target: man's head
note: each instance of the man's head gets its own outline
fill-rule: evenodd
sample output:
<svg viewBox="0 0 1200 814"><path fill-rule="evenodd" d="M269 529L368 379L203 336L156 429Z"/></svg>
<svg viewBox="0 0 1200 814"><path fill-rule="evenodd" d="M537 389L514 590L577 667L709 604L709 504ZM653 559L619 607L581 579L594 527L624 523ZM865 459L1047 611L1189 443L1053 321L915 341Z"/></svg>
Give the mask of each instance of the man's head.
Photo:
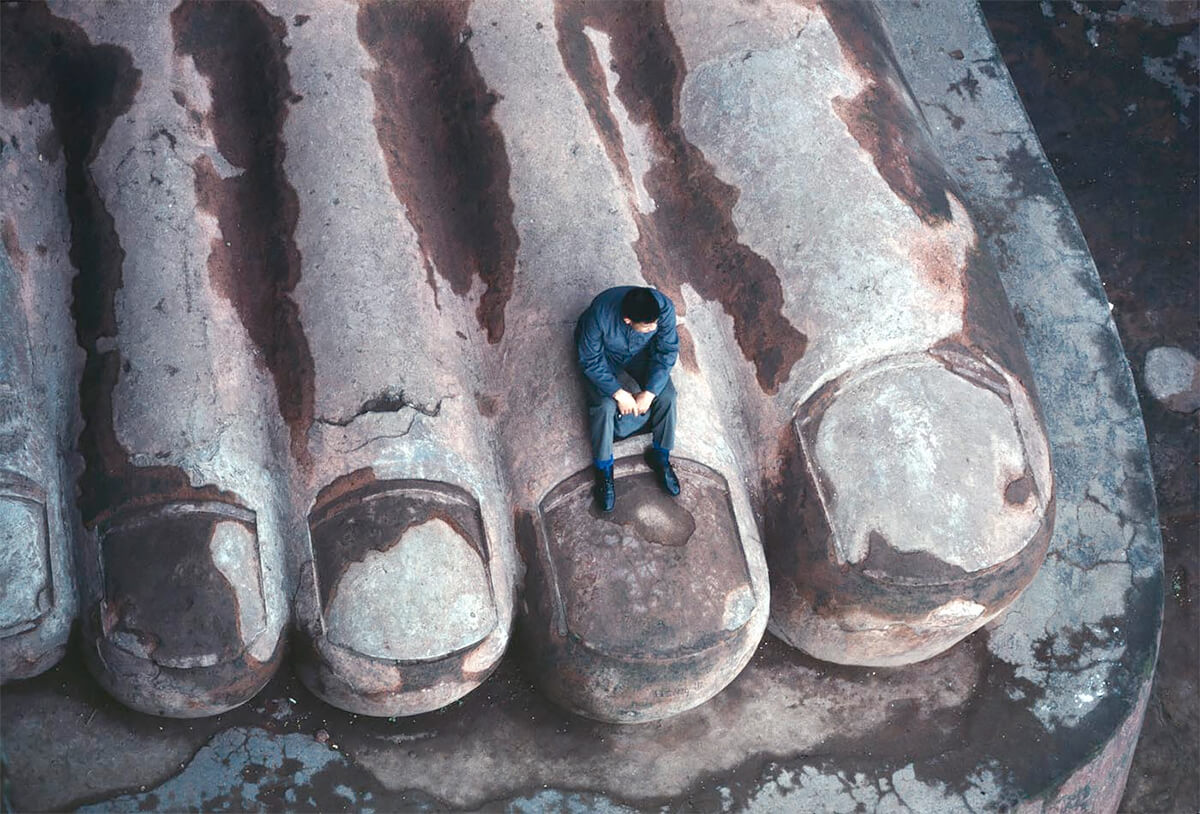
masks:
<svg viewBox="0 0 1200 814"><path fill-rule="evenodd" d="M624 323L631 326L634 330L640 333L652 333L657 327L657 321L660 315L660 306L651 288L639 287L630 289L624 296L621 305L621 313Z"/></svg>

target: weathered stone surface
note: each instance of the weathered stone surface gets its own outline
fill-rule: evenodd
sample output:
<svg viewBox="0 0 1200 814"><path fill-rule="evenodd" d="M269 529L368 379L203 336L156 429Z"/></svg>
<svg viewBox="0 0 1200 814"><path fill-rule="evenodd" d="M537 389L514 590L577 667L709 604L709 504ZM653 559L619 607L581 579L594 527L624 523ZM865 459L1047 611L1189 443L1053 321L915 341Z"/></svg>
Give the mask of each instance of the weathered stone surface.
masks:
<svg viewBox="0 0 1200 814"><path fill-rule="evenodd" d="M78 398L85 421L77 442L85 463L79 478L80 522L74 536L80 568L83 624L91 666L106 688L137 709L183 716L210 715L244 702L268 680L282 652L284 559L273 491L269 411L263 409L261 377L220 290L207 273L211 225L198 216L190 160L213 151L195 120L176 102L203 81L176 61L170 17L127 8L109 14L89 5L67 7L61 16L39 4L5 9L6 67L5 103L17 110L49 108L49 129L23 134L29 143L61 144L57 155L18 150L8 166L14 187L47 173L62 173L70 259L32 282L30 298L56 322L69 306L84 361ZM14 227L20 243L46 226L22 217ZM236 532L211 514L226 511L212 503L230 507ZM74 266L73 299L61 298ZM37 118L14 118L15 123L37 128ZM199 618L212 623L200 634L193 625ZM161 572L158 590L147 576Z"/></svg>
<svg viewBox="0 0 1200 814"><path fill-rule="evenodd" d="M493 597L490 565L478 505L467 493L436 483L417 481L379 481L318 504L310 518L316 577L322 611L319 632L301 657L300 675L312 690L337 707L364 714L387 716L425 712L447 705L475 687L489 674L502 650L487 645L507 628Z"/></svg>
<svg viewBox="0 0 1200 814"><path fill-rule="evenodd" d="M69 349L72 326L66 309L46 308L37 295L39 287L52 288L62 303L68 281L60 276L55 287L41 283L66 261L62 174L35 172L13 185L13 165L6 160L3 212L0 221L0 393L0 555L0 681L24 678L43 672L62 657L77 608L71 540L73 533L73 487L68 481L72 470L66 452L74 447L77 433L74 359ZM7 154L24 138L34 157L43 149L37 137L51 123L48 109L21 108L46 88L29 86L9 61L20 56L20 49L8 48L0 59L0 97L4 104ZM61 152L56 142L46 142L45 151ZM8 110L16 105L21 111L19 117Z"/></svg>
<svg viewBox="0 0 1200 814"><path fill-rule="evenodd" d="M465 21L472 33L460 37L495 100L491 115L503 136L509 166L508 186L517 241L512 291L505 307L505 332L498 342L480 343L481 394L490 401L488 422L507 481L526 571L522 631L537 664L536 679L577 710L608 720L650 720L703 703L737 674L764 631L769 608L766 567L746 484L750 479L737 455L741 418L722 403L713 370L726 363L719 348L711 348L713 371L683 359L671 376L688 417L674 454L714 472L727 486L727 497L708 497L689 508L698 529L685 546L725 552L725 559L711 565L687 557L653 592L666 605L693 591L694 580L713 577L726 586L748 579L754 607L739 634L707 653L683 658L685 668L672 676L666 668L681 656L675 649L640 660L584 648L557 624L563 610L589 607L585 580L567 583L551 575L545 532L547 499L561 484L572 493L591 465L582 382L577 372L573 334L574 321L598 292L613 285L653 283L653 268L633 244L638 233L631 188L623 183L608 146L598 134L586 94L563 74L563 54L551 4L472 3ZM580 495L559 507L552 524L559 529L593 526L590 503ZM630 631L679 624L647 605L628 608ZM616 444L616 457L638 457L649 440L639 435ZM709 351L694 334L690 311L680 332L692 335L697 360ZM590 572L598 580L614 582L600 593L617 590L614 573ZM693 630L680 629L685 638L709 631L705 622ZM708 489L684 477L683 490ZM633 492L623 497L619 481L617 502L635 499ZM565 595L551 603L548 594L558 589ZM661 697L654 696L657 681L663 681Z"/></svg>
<svg viewBox="0 0 1200 814"><path fill-rule="evenodd" d="M295 238L299 256L293 299L312 362L312 408L291 448L296 465L288 484L294 515L307 520L296 531L299 580L294 602L300 675L313 692L347 710L381 716L422 713L450 703L479 685L495 667L508 646L519 567L504 484L493 451L492 431L478 407L480 352L469 338L500 337L512 265L505 212L504 152L488 116L487 94L462 40L460 5L375 3L314 6L299 26L291 3L278 3L265 10L276 46L286 51L291 84L282 136L288 148L280 170L298 192ZM488 290L473 292L476 276Z"/></svg>

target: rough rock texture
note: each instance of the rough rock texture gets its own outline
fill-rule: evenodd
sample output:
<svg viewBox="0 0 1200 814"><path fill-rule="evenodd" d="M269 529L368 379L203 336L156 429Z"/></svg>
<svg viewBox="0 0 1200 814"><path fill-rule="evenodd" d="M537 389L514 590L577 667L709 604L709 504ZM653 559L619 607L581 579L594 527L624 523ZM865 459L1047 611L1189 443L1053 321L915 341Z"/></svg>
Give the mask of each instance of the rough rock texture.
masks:
<svg viewBox="0 0 1200 814"><path fill-rule="evenodd" d="M212 714L244 702L267 681L279 659L287 610L282 585L284 561L270 478L272 455L262 427L270 413L260 408L250 355L241 353L217 293L208 285L206 224L196 218L190 171L178 157L211 149L174 99L195 76L175 69L168 17L139 14L113 20L84 5L75 21L33 4L3 8L5 50L4 97L11 110L12 138L40 148L9 153L8 178L19 191L49 173L65 179L58 191L70 236L45 272L27 279L33 307L60 325L68 305L76 328L54 339L53 349L73 334L85 358L77 397L84 421L76 443L85 463L78 482L81 527L71 530L80 578L81 613L93 669L106 687L137 709L188 716ZM246 538L234 543L209 519L227 508L239 516ZM35 217L14 222L17 244L40 243L36 233L47 226ZM208 618L215 641L192 640L192 622ZM231 591L261 610L234 614ZM47 359L50 375L64 375L65 354ZM151 567L171 576L146 579L147 544L155 554ZM128 51L136 43L146 44L139 69ZM30 112L48 107L48 123ZM138 116L126 116L138 98ZM122 532L140 526L133 538Z"/></svg>
<svg viewBox="0 0 1200 814"><path fill-rule="evenodd" d="M55 6L98 43L130 48L148 101L168 94L183 125L148 143L185 159L158 164L128 146L164 109L157 102L115 118L80 187L92 214L109 212L125 256L86 273L104 282L78 345L103 376L82 412L103 419L85 433L86 483L113 490L117 504L85 503L84 523L115 555L147 543L126 530L144 524L178 527L179 563L205 574L190 589L252 598L257 575L268 641L293 590L299 659L250 705L196 722L153 720L117 706L79 678L75 655L43 678L8 686L2 715L15 806L35 809L95 802L151 808L353 803L384 808L538 806L968 810L1113 807L1145 704L1156 643L1162 570L1137 403L1089 257L979 17L959 6L726 5L705 17L688 4L640 5L632 28L568 4L429 5L385 24L430 32L381 52L359 8L245 6L271 100L261 121L223 96L220 61L194 43L170 65L174 21L119 6ZM599 287L630 281L661 284L683 310L692 354L674 373L689 424L677 451L687 495L668 533L636 464L622 471L626 514L598 520L576 493L588 465L579 389L566 382L573 319ZM920 664L876 669L824 664L762 634L769 605L761 538L787 543L825 523L809 554L863 592L831 593L796 623L850 621L851 662L894 645L878 622L918 628L906 648L947 646L1014 598L1049 544L1047 563L999 622ZM515 255L510 289L504 266L442 270L452 242L415 209L441 164L398 160L409 110L389 98L401 73L429 69L445 95L433 138L494 151L444 193L488 202L461 222ZM114 576L105 642L159 666L146 677L152 691L243 668L227 631L255 628L253 602L215 615L186 650L137 636L141 595L125 571ZM996 536L984 541L919 524L895 540L906 511L926 525L941 515L920 502L892 516L886 495L855 509L829 487L845 464L869 479L904 470L988 510L945 517ZM244 316L262 306L228 286L228 261L271 261L273 313L295 312L312 360L311 395L280 392L282 348L261 348ZM460 589L463 613L432 635L376 589L386 568L417 559L460 568L432 573L431 598ZM980 470L958 460L847 441L858 420L894 441L927 424L958 432L953 446L988 459ZM191 197L173 228L156 230L123 173L140 166L181 175L163 187ZM676 577L649 598L636 568L613 569L605 525L621 525L620 544ZM311 698L300 682L351 710L417 712L428 687L441 703L481 686L437 711L394 721L343 714ZM189 283L160 293L148 268L158 239L187 265ZM4 123L29 145L54 116L6 103ZM617 726L568 714L533 689L538 682L598 718L674 716L640 726ZM254 172L272 192L252 233L237 179ZM639 599L681 602L692 596L695 617L656 628ZM996 442L978 446L944 415L970 408ZM5 150L6 174L36 178L31 156ZM44 722L78 719L56 744L38 743ZM501 661L516 608L526 647ZM152 320L159 299L180 338L175 349ZM986 264L987 243L1019 318L1014 320ZM630 619L587 615L603 608L624 590ZM810 105L774 103L801 76ZM790 323L778 351L755 330ZM296 331L287 319L268 338L295 349ZM511 217L516 242L478 225ZM712 594L697 597L691 570L711 576ZM518 547L527 567L523 602L516 597ZM944 106L963 125L948 129L929 113ZM897 599L930 593L936 601L915 610ZM157 391L188 410L150 409ZM595 583L615 569L629 577L624 585ZM636 682L645 662L667 674ZM1031 393L1045 397L1045 435ZM882 18L896 35L895 68ZM724 257L715 272L695 259Z"/></svg>
<svg viewBox="0 0 1200 814"><path fill-rule="evenodd" d="M1200 288L1196 286L1200 237L1200 7L1192 3L1127 2L1118 5L982 3L985 15L1050 162L1084 231L1134 376L1146 429L1163 541L1165 590L1163 625L1154 685L1121 807L1130 812L1200 810L1200 579L1200 469L1196 465L1200 428L1195 416L1172 411L1144 389L1144 362L1155 347L1178 347L1200 357Z"/></svg>

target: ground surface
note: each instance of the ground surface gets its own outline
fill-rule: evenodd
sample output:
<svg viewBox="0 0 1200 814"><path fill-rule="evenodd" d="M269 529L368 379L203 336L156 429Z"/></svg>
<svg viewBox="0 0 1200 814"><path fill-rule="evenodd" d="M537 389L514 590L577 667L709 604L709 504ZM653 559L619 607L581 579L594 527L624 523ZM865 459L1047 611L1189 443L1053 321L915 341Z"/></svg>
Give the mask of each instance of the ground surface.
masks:
<svg viewBox="0 0 1200 814"><path fill-rule="evenodd" d="M1197 511L1197 451L1200 440L1196 416L1170 411L1148 394L1144 376L1145 355L1155 347L1172 346L1200 355L1197 290L1200 238L1196 162L1200 151L1200 105L1197 100L1198 6L1191 2L1056 4L1047 11L1041 3L983 2L985 15L1040 139L1077 216L1113 307L1113 315L1137 383L1154 471L1163 542L1166 591L1160 655L1152 695L1122 804L1125 811L1200 811L1200 629L1197 612L1200 599L1200 528Z"/></svg>

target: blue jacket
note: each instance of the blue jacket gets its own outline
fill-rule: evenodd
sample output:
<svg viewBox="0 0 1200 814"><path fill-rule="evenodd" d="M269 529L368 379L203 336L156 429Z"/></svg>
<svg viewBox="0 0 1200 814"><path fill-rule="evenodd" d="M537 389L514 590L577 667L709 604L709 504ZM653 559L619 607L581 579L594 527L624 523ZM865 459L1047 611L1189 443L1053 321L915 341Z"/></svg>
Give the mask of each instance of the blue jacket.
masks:
<svg viewBox="0 0 1200 814"><path fill-rule="evenodd" d="M660 306L658 326L654 333L640 334L624 323L621 313L621 301L632 286L622 286L609 289L599 294L579 318L576 329L578 361L584 374L604 394L611 396L623 387L616 377L619 371L624 370L639 352L649 350L649 372L644 388L658 395L666 385L671 369L677 360L679 344L674 306L670 299L656 289L653 293Z"/></svg>

